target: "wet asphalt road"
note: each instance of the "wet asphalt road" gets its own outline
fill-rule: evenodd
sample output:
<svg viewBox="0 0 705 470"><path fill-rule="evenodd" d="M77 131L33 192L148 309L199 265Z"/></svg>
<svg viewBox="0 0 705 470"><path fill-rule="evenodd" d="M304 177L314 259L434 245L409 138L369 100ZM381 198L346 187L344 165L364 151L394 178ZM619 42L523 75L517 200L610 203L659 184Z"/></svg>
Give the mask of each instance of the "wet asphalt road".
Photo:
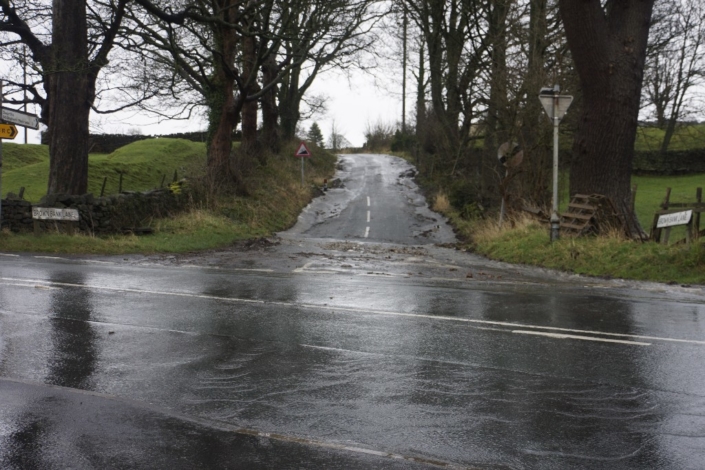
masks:
<svg viewBox="0 0 705 470"><path fill-rule="evenodd" d="M587 279L497 263L431 243L447 243L452 236L442 220L423 205L402 161L378 156L345 157L340 175L345 186L317 199L288 234L228 251L176 257L82 258L0 254L0 468L590 468L701 469L705 460L705 291L701 288Z"/></svg>

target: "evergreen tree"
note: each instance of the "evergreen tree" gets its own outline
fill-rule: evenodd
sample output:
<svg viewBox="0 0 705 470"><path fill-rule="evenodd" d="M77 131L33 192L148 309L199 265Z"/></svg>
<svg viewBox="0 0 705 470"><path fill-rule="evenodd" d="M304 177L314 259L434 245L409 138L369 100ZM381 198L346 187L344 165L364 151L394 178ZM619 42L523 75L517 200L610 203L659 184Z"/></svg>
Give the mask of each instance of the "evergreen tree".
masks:
<svg viewBox="0 0 705 470"><path fill-rule="evenodd" d="M324 143L324 139L320 127L315 121L311 126L308 133L308 140L313 143L320 147L322 147Z"/></svg>

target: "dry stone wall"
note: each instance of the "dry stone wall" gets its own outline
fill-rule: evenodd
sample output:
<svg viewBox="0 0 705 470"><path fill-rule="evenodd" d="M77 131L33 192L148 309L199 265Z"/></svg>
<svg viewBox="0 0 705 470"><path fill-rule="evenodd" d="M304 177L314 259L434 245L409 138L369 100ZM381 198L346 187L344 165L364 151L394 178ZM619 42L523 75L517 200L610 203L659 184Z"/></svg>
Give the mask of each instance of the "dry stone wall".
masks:
<svg viewBox="0 0 705 470"><path fill-rule="evenodd" d="M179 190L169 189L159 189L143 192L129 192L97 198L90 194L80 196L60 195L47 195L36 207L73 208L79 210L79 222L59 222L47 220L38 222L40 230L52 230L73 224L72 228L84 233L93 234L107 234L128 232L149 225L153 219L167 217L184 210L188 196ZM2 228L7 228L14 232L26 232L34 230L34 221L32 217L32 204L10 193L6 199L2 201Z"/></svg>

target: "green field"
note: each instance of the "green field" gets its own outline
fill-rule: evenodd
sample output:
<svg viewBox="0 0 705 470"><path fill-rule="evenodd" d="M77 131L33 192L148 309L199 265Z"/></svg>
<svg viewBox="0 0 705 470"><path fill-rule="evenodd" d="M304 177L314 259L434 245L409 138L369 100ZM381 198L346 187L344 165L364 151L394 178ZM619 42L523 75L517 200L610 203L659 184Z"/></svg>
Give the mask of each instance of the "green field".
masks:
<svg viewBox="0 0 705 470"><path fill-rule="evenodd" d="M669 150L675 151L701 148L705 148L705 124L697 124L677 127L669 146ZM635 150L640 151L659 151L666 130L651 127L639 127L635 144Z"/></svg>
<svg viewBox="0 0 705 470"><path fill-rule="evenodd" d="M120 173L123 174L123 191L140 191L158 187L164 177L167 184L172 180L175 170L178 177L189 176L203 167L206 151L204 144L180 139L149 139L130 144L110 154L89 154L88 192L96 196L100 194L104 179L107 176L105 194L118 193ZM48 147L43 145L21 145L4 143L3 151L2 198L6 197L8 192L18 193L21 187L25 187L24 198L32 202L36 202L45 195L48 183L49 163Z"/></svg>

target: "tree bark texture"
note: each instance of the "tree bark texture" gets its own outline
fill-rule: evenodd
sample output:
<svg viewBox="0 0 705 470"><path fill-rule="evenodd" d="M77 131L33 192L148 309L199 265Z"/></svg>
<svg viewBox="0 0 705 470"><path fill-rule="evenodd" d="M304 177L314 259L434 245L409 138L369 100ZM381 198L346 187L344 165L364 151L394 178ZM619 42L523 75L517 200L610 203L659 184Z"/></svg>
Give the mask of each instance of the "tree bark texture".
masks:
<svg viewBox="0 0 705 470"><path fill-rule="evenodd" d="M53 0L53 20L51 58L49 66L44 69L48 101L48 117L47 122L49 130L50 166L48 189L49 194L82 194L87 193L88 167L89 114L95 95L95 78L91 76L90 64L88 62L86 8L86 0Z"/></svg>
<svg viewBox="0 0 705 470"><path fill-rule="evenodd" d="M239 122L243 101L240 93L236 99L234 92L235 88L235 71L234 66L240 38L236 30L226 25L215 25L213 29L216 48L213 55L214 75L213 84L209 90L209 130L207 156L207 169L210 179L215 182L229 184L240 184L239 179L231 164L231 157L233 134L234 130ZM227 23L233 24L237 22L237 6L238 0L225 0L219 13Z"/></svg>
<svg viewBox="0 0 705 470"><path fill-rule="evenodd" d="M261 98L262 120L263 118L262 130L260 138L263 144L273 153L278 153L281 147L279 138L278 119L278 109L276 101L276 97L278 88L274 86ZM263 84L275 82L277 78L277 66L275 57L273 55L266 60L262 67Z"/></svg>
<svg viewBox="0 0 705 470"><path fill-rule="evenodd" d="M249 95L256 91L257 82L256 77L258 71L256 53L256 41L254 37L250 36L242 39L243 52L242 57L242 81L245 87L239 91L244 100L242 111L242 136L241 149L242 157L248 159L254 156L259 156L257 133L258 101L244 99Z"/></svg>
<svg viewBox="0 0 705 470"><path fill-rule="evenodd" d="M287 74L280 88L279 106L280 118L280 123L282 136L285 141L295 138L296 131L296 127L300 119L299 104L301 100L299 89L301 67L297 65L291 68Z"/></svg>
<svg viewBox="0 0 705 470"><path fill-rule="evenodd" d="M521 114L521 129L519 142L524 152L524 162L522 166L522 171L518 179L522 187L522 196L539 206L550 206L551 196L549 189L551 185L551 154L547 143L551 140L546 138L547 121L537 96L542 86L546 85L545 58L545 53L547 46L547 0L531 0L530 4L528 38L528 68L523 87L527 96L525 105Z"/></svg>
<svg viewBox="0 0 705 470"><path fill-rule="evenodd" d="M629 226L631 234L642 231L630 206L630 184L648 35L654 0L613 0L603 9L600 0L559 0L559 6L568 42L580 80L584 101L584 107L574 141L570 178L570 194L603 194L611 198Z"/></svg>
<svg viewBox="0 0 705 470"><path fill-rule="evenodd" d="M506 116L508 108L507 91L507 35L506 30L509 5L506 0L494 1L489 17L488 33L491 46L490 55L490 90L486 113L486 133L484 141L484 147L478 167L479 175L479 198L486 204L498 206L501 201L501 195L499 189L499 182L504 176L504 169L498 164L497 153L499 147L510 135L509 131L513 125L511 119Z"/></svg>

